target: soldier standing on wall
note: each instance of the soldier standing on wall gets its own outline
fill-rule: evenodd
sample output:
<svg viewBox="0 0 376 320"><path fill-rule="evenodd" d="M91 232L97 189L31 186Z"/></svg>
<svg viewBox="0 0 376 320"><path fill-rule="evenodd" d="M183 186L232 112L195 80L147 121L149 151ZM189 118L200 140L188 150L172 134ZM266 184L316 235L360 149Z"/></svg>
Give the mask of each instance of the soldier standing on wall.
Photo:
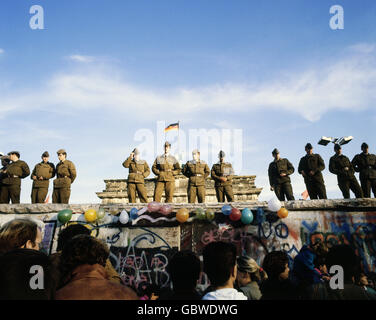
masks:
<svg viewBox="0 0 376 320"><path fill-rule="evenodd" d="M49 162L49 154L46 150L41 157L43 162L38 163L34 168L31 175L31 179L33 180L31 199L32 203L44 203L48 192L49 183L49 179L53 178L55 175L55 167L53 163Z"/></svg>
<svg viewBox="0 0 376 320"><path fill-rule="evenodd" d="M321 173L325 168L325 164L323 158L318 154L314 154L312 145L308 142L305 147L306 155L300 159L298 171L304 178L304 179L310 199L327 199L326 190L322 173Z"/></svg>
<svg viewBox="0 0 376 320"><path fill-rule="evenodd" d="M74 181L77 175L75 165L71 161L66 159L67 154L64 149L61 149L56 152L60 161L56 167L56 179L54 180L54 184L52 202L55 203L64 203L68 205L71 191L71 185Z"/></svg>
<svg viewBox="0 0 376 320"><path fill-rule="evenodd" d="M359 176L364 197L369 199L371 196L371 187L375 198L376 196L376 155L368 153L369 147L367 143L362 143L361 148L362 152L354 157L352 161L352 164L356 172L360 172Z"/></svg>
<svg viewBox="0 0 376 320"><path fill-rule="evenodd" d="M205 182L206 178L210 175L210 169L205 161L200 160L200 153L196 148L192 153L193 159L187 162L183 170L183 174L189 179L188 186L188 203L195 203L197 194L199 204L200 203L205 203Z"/></svg>
<svg viewBox="0 0 376 320"><path fill-rule="evenodd" d="M0 170L0 195L1 195L1 191L3 186L3 180L6 176L6 169L8 166L10 162L10 160L9 156L5 155L2 153L0 153L1 155L1 163L2 167ZM1 197L0 198L0 203L3 203L1 199Z"/></svg>
<svg viewBox="0 0 376 320"><path fill-rule="evenodd" d="M21 179L25 178L30 175L30 170L26 162L19 160L21 154L17 151L13 151L8 153L11 163L7 167L4 172L5 176L2 181L3 184L1 192L1 203L7 203L11 200L12 204L16 204L20 203Z"/></svg>
<svg viewBox="0 0 376 320"><path fill-rule="evenodd" d="M338 186L342 192L344 198L349 200L350 196L350 189L355 194L356 198L363 198L363 193L361 188L354 174L355 171L348 157L344 156L342 153L342 149L339 144L335 144L334 147L335 154L330 158L329 167L330 172L337 175Z"/></svg>
<svg viewBox="0 0 376 320"><path fill-rule="evenodd" d="M147 203L147 192L144 183L144 178L150 175L150 168L145 160L140 160L140 155L139 151L136 147L127 159L123 163L124 168L129 168L129 172L127 184L128 196L129 203L136 203L136 190L141 203Z"/></svg>
<svg viewBox="0 0 376 320"><path fill-rule="evenodd" d="M268 171L269 180L271 188L269 190L274 191L277 197L281 201L285 201L285 196L287 200L294 200L293 192L289 175L293 174L295 170L293 166L288 159L284 158L280 158L279 150L275 148L272 152L273 158L274 156L274 161L270 163Z"/></svg>
<svg viewBox="0 0 376 320"><path fill-rule="evenodd" d="M164 154L157 157L154 162L152 168L153 173L157 176L156 185L154 195L154 201L159 202L161 201L163 191L165 191L166 198L166 202L171 203L173 199L173 197L175 186L175 176L179 174L181 170L179 163L175 157L169 154L171 146L170 142L165 142L164 147Z"/></svg>
<svg viewBox="0 0 376 320"><path fill-rule="evenodd" d="M234 175L234 171L231 164L232 163L224 162L225 155L224 151L220 151L218 156L219 158L219 162L213 165L211 171L211 176L215 183L216 196L218 202L224 202L226 197L228 202L234 202L234 196L232 186L232 179Z"/></svg>

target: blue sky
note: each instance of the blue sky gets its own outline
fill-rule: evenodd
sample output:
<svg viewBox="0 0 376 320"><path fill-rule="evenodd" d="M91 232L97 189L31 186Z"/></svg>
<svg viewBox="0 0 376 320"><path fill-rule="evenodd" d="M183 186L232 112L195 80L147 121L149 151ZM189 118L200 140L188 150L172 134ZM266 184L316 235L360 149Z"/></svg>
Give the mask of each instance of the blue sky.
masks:
<svg viewBox="0 0 376 320"><path fill-rule="evenodd" d="M135 133L150 129L156 136L144 156L151 165L164 139L157 140L157 121L165 121L166 125L180 120L182 130L186 132L193 129L242 130L242 151L227 150L229 160L239 163L238 156L243 160L237 174L257 174L256 185L264 188L259 199L266 200L272 197L267 180L267 166L272 159L271 152L275 146L297 167L307 142L311 142L328 165L333 146L323 147L316 144L322 135L338 137L351 134L355 139L342 150L351 158L360 151L360 144L366 140L375 154L376 47L375 34L376 3L372 0L359 2L351 1L278 0L272 1L211 1L159 0L155 1L85 0L43 1L3 0L0 9L0 87L1 151L19 150L32 169L43 151L48 150L56 164L56 149L65 148L78 169L78 177L72 188L71 203L99 202L94 192L104 190L104 178L126 178L128 172L120 165L132 149L141 142L135 140ZM34 3L44 7L45 30L32 30L29 26L29 9ZM329 8L337 4L343 5L345 30L331 30ZM324 172L329 198L341 198L335 177L326 168ZM302 177L296 173L291 177L296 198L305 189ZM30 202L31 179L27 178L22 184L21 202ZM221 140L209 144L214 149L221 148ZM168 133L168 140L176 141L175 133ZM207 158L210 166L217 159Z"/></svg>

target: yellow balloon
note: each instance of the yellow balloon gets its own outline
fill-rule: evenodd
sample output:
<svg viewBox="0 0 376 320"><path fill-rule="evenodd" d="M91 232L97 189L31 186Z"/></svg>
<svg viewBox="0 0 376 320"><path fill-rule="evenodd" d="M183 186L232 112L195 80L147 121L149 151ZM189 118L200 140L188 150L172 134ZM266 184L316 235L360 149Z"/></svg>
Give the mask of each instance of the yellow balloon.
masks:
<svg viewBox="0 0 376 320"><path fill-rule="evenodd" d="M282 219L287 217L288 215L288 211L287 209L282 207L282 208L279 209L277 213L278 217Z"/></svg>
<svg viewBox="0 0 376 320"><path fill-rule="evenodd" d="M84 214L84 216L87 222L93 222L97 220L97 213L95 209L88 209Z"/></svg>
<svg viewBox="0 0 376 320"><path fill-rule="evenodd" d="M187 221L189 217L189 211L185 208L182 208L178 209L176 216L176 219L181 223L183 223Z"/></svg>

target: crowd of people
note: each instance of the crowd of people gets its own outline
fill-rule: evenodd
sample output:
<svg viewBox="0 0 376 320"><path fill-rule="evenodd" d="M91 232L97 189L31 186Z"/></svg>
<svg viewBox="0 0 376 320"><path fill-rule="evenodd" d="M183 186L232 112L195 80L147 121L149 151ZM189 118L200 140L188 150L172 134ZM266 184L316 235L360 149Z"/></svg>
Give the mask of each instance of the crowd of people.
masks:
<svg viewBox="0 0 376 320"><path fill-rule="evenodd" d="M365 274L359 259L351 247L347 245L336 245L329 249L321 242L303 246L298 254L292 260L285 251L274 251L267 253L260 267L254 259L246 255L238 255L236 246L229 242L212 242L205 246L202 253L203 261L192 251L179 251L171 257L166 269L170 277L170 285L163 288L153 285L131 288L123 284L121 277L114 268L109 259L109 248L105 242L90 235L90 230L83 225L77 224L69 225L59 233L56 253L48 255L40 251L42 239L38 224L30 219L18 218L5 223L0 229L0 300L35 300L165 300L372 300L376 300L375 281L375 273ZM343 281L343 287L332 287L331 278L338 275L329 273L332 266L340 266L343 270L343 279L336 280L337 284ZM198 283L202 272L206 273L210 284L203 293L199 288Z"/></svg>

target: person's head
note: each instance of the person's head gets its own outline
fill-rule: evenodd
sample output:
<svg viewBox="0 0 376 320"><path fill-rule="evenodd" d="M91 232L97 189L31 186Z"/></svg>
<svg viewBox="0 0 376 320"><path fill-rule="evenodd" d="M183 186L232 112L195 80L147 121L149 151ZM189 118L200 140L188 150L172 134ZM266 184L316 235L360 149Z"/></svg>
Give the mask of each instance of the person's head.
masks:
<svg viewBox="0 0 376 320"><path fill-rule="evenodd" d="M42 155L41 157L43 162L46 163L49 161L49 157L50 157L48 152L46 150Z"/></svg>
<svg viewBox="0 0 376 320"><path fill-rule="evenodd" d="M59 233L57 244L57 251L62 251L68 242L75 236L82 234L86 235L90 235L91 231L88 228L81 224L70 224L64 229Z"/></svg>
<svg viewBox="0 0 376 320"><path fill-rule="evenodd" d="M3 167L7 166L10 162L11 161L9 156L2 156L1 159L1 163Z"/></svg>
<svg viewBox="0 0 376 320"><path fill-rule="evenodd" d="M330 271L331 266L338 265L342 267L344 272L344 280L348 282L353 282L356 275L360 273L360 261L351 247L347 245L336 245L329 249L329 251L326 257L326 262L328 270Z"/></svg>
<svg viewBox="0 0 376 320"><path fill-rule="evenodd" d="M132 151L134 155L134 160L137 161L140 159L140 153L138 149L136 148Z"/></svg>
<svg viewBox="0 0 376 320"><path fill-rule="evenodd" d="M38 250L40 249L42 238L41 230L35 222L29 219L18 218L5 223L0 229L0 252L4 253L18 248L22 248Z"/></svg>
<svg viewBox="0 0 376 320"><path fill-rule="evenodd" d="M8 153L8 155L11 161L13 162L18 161L20 157L20 153L17 151L12 151Z"/></svg>
<svg viewBox="0 0 376 320"><path fill-rule="evenodd" d="M232 286L236 278L237 271L236 260L236 249L235 245L231 243L224 242L218 241L220 242L213 242L204 247L203 252L203 257L204 271L207 275L209 279L212 286L217 287L228 285Z"/></svg>
<svg viewBox="0 0 376 320"><path fill-rule="evenodd" d="M199 150L196 149L192 151L193 160L198 161L200 160L200 154Z"/></svg>
<svg viewBox="0 0 376 320"><path fill-rule="evenodd" d="M59 149L57 152L58 158L60 161L64 161L66 159L67 155L66 151L63 149Z"/></svg>
<svg viewBox="0 0 376 320"><path fill-rule="evenodd" d="M340 155L342 153L342 149L340 145L339 144L335 144L334 147L334 152L338 155Z"/></svg>
<svg viewBox="0 0 376 320"><path fill-rule="evenodd" d="M76 268L81 265L87 264L91 265L98 264L104 267L108 258L109 254L108 248L106 244L100 240L89 235L80 234L73 237L65 246L62 251L61 256L61 268L64 274L66 275L70 273Z"/></svg>
<svg viewBox="0 0 376 320"><path fill-rule="evenodd" d="M363 144L362 142L361 149L363 152L364 153L368 153L368 151L369 147L367 143L364 142Z"/></svg>
<svg viewBox="0 0 376 320"><path fill-rule="evenodd" d="M171 144L170 143L166 141L164 145L164 149L166 155L167 154L169 153L171 148Z"/></svg>
<svg viewBox="0 0 376 320"><path fill-rule="evenodd" d="M225 154L225 152L221 150L218 155L220 162L224 162Z"/></svg>
<svg viewBox="0 0 376 320"><path fill-rule="evenodd" d="M255 260L247 256L240 256L237 260L237 279L239 286L244 286L253 281L260 282L258 281L264 280L267 278L266 273L260 267Z"/></svg>
<svg viewBox="0 0 376 320"><path fill-rule="evenodd" d="M305 147L305 149L306 153L310 155L311 154L313 153L313 148L311 143L307 143Z"/></svg>
<svg viewBox="0 0 376 320"><path fill-rule="evenodd" d="M288 262L289 262L287 253L282 251L272 251L265 256L263 263L263 268L267 274L269 279L276 280L283 280L287 279L289 275L289 271Z"/></svg>
<svg viewBox="0 0 376 320"><path fill-rule="evenodd" d="M369 284L367 276L365 273L362 272L360 273L355 277L356 281L357 284L361 286L368 286Z"/></svg>
<svg viewBox="0 0 376 320"><path fill-rule="evenodd" d="M273 156L275 160L279 160L280 158L280 153L278 149L276 147L272 152L272 156Z"/></svg>
<svg viewBox="0 0 376 320"><path fill-rule="evenodd" d="M191 290L195 288L200 275L201 269L201 264L199 259L196 254L187 250L178 252L173 256L168 265L167 269L171 277L171 280L173 284L174 291Z"/></svg>
<svg viewBox="0 0 376 320"><path fill-rule="evenodd" d="M44 253L39 251L27 249L15 249L0 256L0 300L49 300L54 298L55 286L52 276L52 269L49 257Z"/></svg>

